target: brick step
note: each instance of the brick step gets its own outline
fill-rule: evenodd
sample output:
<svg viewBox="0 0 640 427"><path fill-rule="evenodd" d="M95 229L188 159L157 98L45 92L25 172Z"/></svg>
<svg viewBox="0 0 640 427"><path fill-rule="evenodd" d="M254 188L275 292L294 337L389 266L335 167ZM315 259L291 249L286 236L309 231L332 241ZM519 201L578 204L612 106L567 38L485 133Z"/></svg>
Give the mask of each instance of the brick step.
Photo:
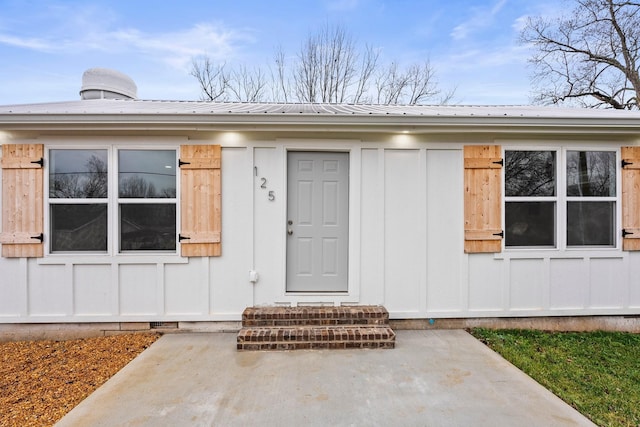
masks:
<svg viewBox="0 0 640 427"><path fill-rule="evenodd" d="M296 307L247 307L242 314L242 323L243 327L263 326L267 327L282 326L304 326L315 325L319 326L375 325L384 325L388 324L389 314L383 306L327 306L317 307L300 306Z"/></svg>
<svg viewBox="0 0 640 427"><path fill-rule="evenodd" d="M306 326L284 327L246 327L240 330L237 337L237 350L286 350L309 349L345 349L364 348L375 349L379 348L388 349L395 348L395 333L389 326L355 326Z"/></svg>

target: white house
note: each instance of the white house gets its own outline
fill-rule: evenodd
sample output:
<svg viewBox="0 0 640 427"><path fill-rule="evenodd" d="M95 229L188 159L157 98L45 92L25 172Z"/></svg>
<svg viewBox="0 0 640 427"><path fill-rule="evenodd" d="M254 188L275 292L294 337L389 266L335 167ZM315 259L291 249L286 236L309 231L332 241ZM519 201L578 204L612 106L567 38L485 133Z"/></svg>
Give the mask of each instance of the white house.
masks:
<svg viewBox="0 0 640 427"><path fill-rule="evenodd" d="M393 319L492 318L568 316L640 316L640 112L607 110L508 106L405 106L148 101L135 99L135 84L116 77L114 87L84 82L81 101L0 106L0 143L2 147L2 256L0 260L0 323L167 322L237 321L245 307L258 305L345 304L383 304Z"/></svg>

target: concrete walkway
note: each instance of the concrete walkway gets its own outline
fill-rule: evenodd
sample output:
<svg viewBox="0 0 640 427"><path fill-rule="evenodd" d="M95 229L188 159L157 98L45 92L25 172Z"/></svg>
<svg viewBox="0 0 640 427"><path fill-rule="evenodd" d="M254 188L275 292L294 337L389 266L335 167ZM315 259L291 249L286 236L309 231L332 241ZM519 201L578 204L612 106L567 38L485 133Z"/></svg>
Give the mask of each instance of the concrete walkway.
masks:
<svg viewBox="0 0 640 427"><path fill-rule="evenodd" d="M398 331L396 350L361 350L270 352L236 352L234 334L225 333L165 335L60 421L57 426L369 426L586 426L594 424L462 330L432 330L428 331Z"/></svg>

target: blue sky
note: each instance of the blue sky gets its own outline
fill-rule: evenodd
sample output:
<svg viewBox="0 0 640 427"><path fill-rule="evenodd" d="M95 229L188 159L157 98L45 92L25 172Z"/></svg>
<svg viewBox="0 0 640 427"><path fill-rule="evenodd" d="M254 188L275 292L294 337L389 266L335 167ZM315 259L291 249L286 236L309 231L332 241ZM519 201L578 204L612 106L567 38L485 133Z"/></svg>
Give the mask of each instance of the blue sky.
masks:
<svg viewBox="0 0 640 427"><path fill-rule="evenodd" d="M195 79L189 75L192 58L204 55L232 67L242 65L250 67L271 65L278 45L289 55L295 56L303 40L326 24L343 26L359 46L370 45L380 49L382 61L404 64L430 60L442 89L456 88L456 102L463 104L529 104L531 69L527 66L528 48L517 43L518 34L525 16L558 14L563 4L555 0L296 0L174 1L152 0L118 0L46 1L0 0L0 105L71 100L79 99L82 73L92 67L113 68L130 76L138 85L138 97L145 99L198 100L200 93Z"/></svg>

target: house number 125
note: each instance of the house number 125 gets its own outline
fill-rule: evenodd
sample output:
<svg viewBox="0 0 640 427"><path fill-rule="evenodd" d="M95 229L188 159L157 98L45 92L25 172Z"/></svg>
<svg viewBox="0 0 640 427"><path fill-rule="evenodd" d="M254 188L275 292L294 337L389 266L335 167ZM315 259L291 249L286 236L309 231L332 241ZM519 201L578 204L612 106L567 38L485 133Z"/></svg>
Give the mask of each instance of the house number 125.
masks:
<svg viewBox="0 0 640 427"><path fill-rule="evenodd" d="M260 181L260 188L263 189L267 189L267 179L261 176ZM267 194L268 194L268 200L270 201L274 201L275 199L275 193L273 190L269 190ZM257 167L254 167L254 171L257 177Z"/></svg>

